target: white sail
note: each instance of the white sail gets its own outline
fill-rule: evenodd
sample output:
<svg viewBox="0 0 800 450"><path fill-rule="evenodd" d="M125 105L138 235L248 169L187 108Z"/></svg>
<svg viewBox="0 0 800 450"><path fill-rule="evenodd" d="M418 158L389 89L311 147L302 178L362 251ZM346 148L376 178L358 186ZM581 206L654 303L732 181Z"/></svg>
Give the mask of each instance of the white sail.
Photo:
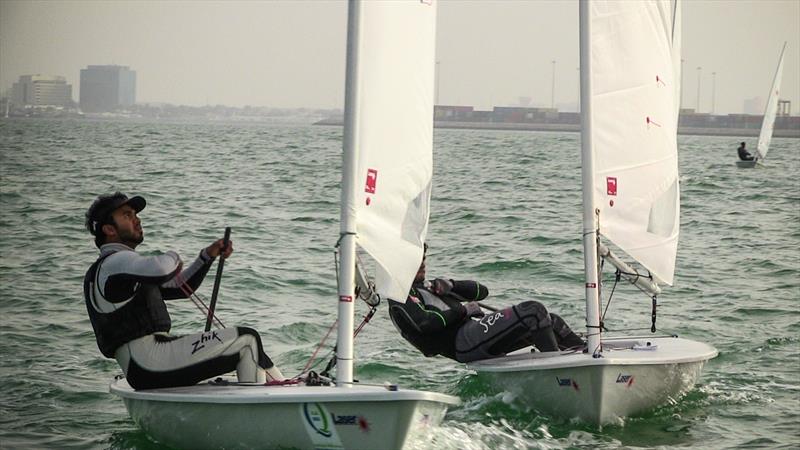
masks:
<svg viewBox="0 0 800 450"><path fill-rule="evenodd" d="M784 55L786 43L784 43L780 56L779 61L773 81L764 114L761 129L757 146L758 158L762 159L766 157L772 137L775 119L777 113L780 87L782 78Z"/></svg>
<svg viewBox="0 0 800 450"><path fill-rule="evenodd" d="M595 207L599 212L600 233L645 267L659 280L672 285L679 230L679 192L677 146L677 125L680 96L680 31L679 10L674 2L668 0L646 1L594 1L589 4L591 20L592 143L594 162L593 178Z"/></svg>
<svg viewBox="0 0 800 450"><path fill-rule="evenodd" d="M379 265L375 275L376 289L381 296L404 302L422 258L422 247L427 231L431 190L436 6L434 1L407 0L390 2L370 1L361 3L361 12L358 77L361 93L357 106L360 119L354 136L357 153L355 196L357 242Z"/></svg>

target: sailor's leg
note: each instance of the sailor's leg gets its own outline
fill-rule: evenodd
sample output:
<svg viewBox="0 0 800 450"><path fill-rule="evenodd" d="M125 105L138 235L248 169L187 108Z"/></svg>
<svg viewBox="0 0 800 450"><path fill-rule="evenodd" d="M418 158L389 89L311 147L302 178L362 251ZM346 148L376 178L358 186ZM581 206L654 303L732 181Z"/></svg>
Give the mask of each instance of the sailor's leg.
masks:
<svg viewBox="0 0 800 450"><path fill-rule="evenodd" d="M474 320L466 323L460 328L456 337L456 359L461 362L466 362L499 356L533 344L541 351L551 351L558 350L556 339L553 333L551 319L546 309L540 302L528 301L500 311L487 314L479 320Z"/></svg>
<svg viewBox="0 0 800 450"><path fill-rule="evenodd" d="M162 334L149 335L135 340L122 346L117 352L117 358L132 386L137 389L191 385L203 380L236 370L241 382L263 382L271 378L280 380L284 378L264 352L259 336L253 329L233 327L219 330L178 337Z"/></svg>
<svg viewBox="0 0 800 450"><path fill-rule="evenodd" d="M239 353L240 357L237 367L237 377L240 382L254 382L263 383L269 381L281 381L285 379L280 371L266 354L263 349L263 346L259 335L254 329L245 327L238 327L239 337L243 345Z"/></svg>
<svg viewBox="0 0 800 450"><path fill-rule="evenodd" d="M514 306L521 319L528 327L531 333L530 338L533 344L541 352L558 351L558 344L553 329L553 324L550 315L544 305L537 301L527 301Z"/></svg>
<svg viewBox="0 0 800 450"><path fill-rule="evenodd" d="M458 331L455 342L456 353L455 357L458 362L467 362L499 356L519 348L517 344L528 336L528 330L517 318L511 307L501 311L493 312L484 316L479 321L476 317L461 326Z"/></svg>
<svg viewBox="0 0 800 450"><path fill-rule="evenodd" d="M554 313L550 313L553 331L554 331L558 346L562 350L574 348L579 348L585 345L585 343L576 333L575 334L561 317Z"/></svg>

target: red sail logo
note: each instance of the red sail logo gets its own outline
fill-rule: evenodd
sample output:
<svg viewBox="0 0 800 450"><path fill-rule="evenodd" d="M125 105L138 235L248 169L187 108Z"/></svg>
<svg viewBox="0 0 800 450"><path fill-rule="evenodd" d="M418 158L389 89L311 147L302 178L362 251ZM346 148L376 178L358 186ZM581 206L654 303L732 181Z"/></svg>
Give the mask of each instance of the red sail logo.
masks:
<svg viewBox="0 0 800 450"><path fill-rule="evenodd" d="M365 188L366 193L374 194L376 191L377 169L368 169Z"/></svg>
<svg viewBox="0 0 800 450"><path fill-rule="evenodd" d="M616 196L617 194L617 178L615 177L607 177L607 195Z"/></svg>

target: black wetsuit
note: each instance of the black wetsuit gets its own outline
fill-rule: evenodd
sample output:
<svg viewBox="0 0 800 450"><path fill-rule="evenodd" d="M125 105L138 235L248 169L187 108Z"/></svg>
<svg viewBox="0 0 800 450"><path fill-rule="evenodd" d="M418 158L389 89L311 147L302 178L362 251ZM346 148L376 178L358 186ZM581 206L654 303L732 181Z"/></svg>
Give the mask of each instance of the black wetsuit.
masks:
<svg viewBox="0 0 800 450"><path fill-rule="evenodd" d="M750 161L754 160L754 156L753 156L747 151L743 145L740 145L737 150L739 158L743 161Z"/></svg>
<svg viewBox="0 0 800 450"><path fill-rule="evenodd" d="M553 351L563 348L582 346L584 342L573 333L560 316L549 314L541 302L527 301L499 311L468 318L467 310L460 302L482 300L488 296L488 289L479 283L472 281L451 281L454 286L450 292L441 296L434 294L428 282L414 284L405 304L390 300L390 317L405 339L427 356L441 355L462 362L467 362L499 356L533 344L541 351Z"/></svg>
<svg viewBox="0 0 800 450"><path fill-rule="evenodd" d="M450 295L439 297L431 291L430 284L426 282L413 284L405 304L389 299L390 309L390 316L400 331L402 336L426 356L442 355L452 359L456 359L455 341L459 329L469 319L466 308L461 304L459 297L468 301L473 300L482 300L488 296L488 288L474 281L460 281L450 280L453 285Z"/></svg>

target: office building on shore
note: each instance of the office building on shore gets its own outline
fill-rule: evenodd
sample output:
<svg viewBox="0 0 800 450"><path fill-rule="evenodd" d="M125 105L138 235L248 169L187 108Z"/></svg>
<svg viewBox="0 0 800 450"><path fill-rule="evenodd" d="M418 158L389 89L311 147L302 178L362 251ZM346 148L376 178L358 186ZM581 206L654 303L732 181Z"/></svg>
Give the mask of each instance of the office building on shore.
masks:
<svg viewBox="0 0 800 450"><path fill-rule="evenodd" d="M67 107L72 106L72 86L66 83L65 77L36 74L37 75L26 75L20 76L19 81L12 84L11 101L14 105L44 107L44 106Z"/></svg>
<svg viewBox="0 0 800 450"><path fill-rule="evenodd" d="M110 112L128 108L135 104L136 90L136 73L127 66L107 65L89 65L86 69L82 69L80 73L80 106L82 111L86 113Z"/></svg>

